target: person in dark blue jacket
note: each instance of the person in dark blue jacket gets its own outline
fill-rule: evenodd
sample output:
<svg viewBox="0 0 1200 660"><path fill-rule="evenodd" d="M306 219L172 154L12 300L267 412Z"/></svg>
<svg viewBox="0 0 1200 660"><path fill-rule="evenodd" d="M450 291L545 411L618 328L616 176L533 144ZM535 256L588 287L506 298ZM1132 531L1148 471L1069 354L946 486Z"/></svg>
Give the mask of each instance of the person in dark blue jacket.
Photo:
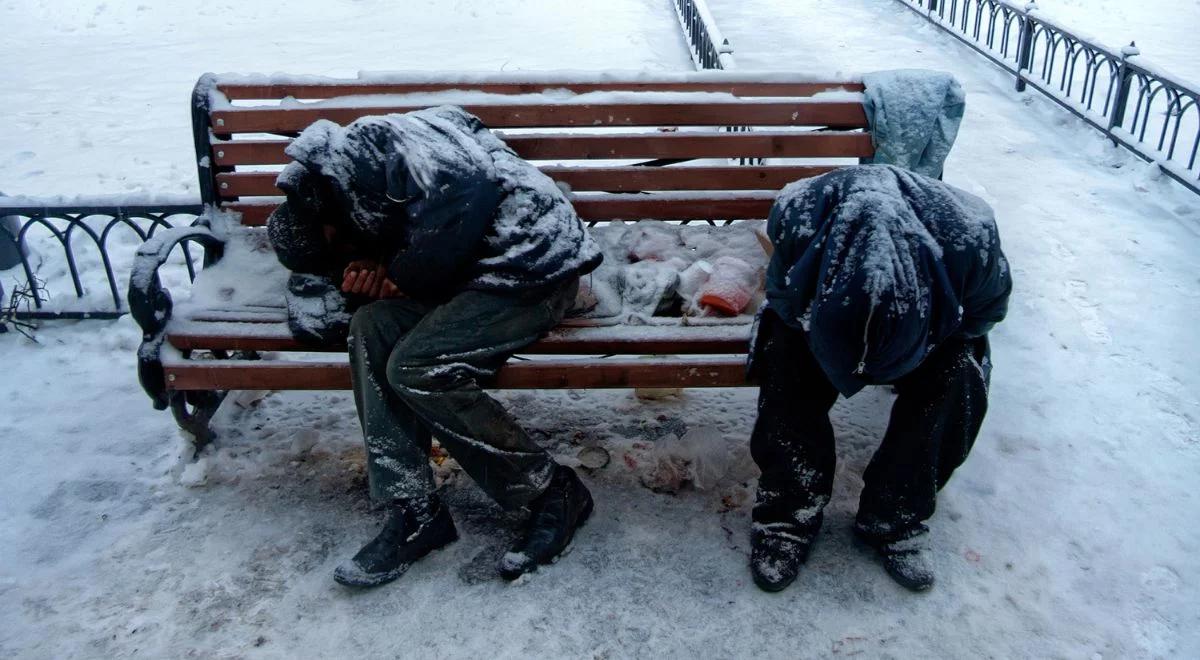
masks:
<svg viewBox="0 0 1200 660"><path fill-rule="evenodd" d="M780 591L794 580L820 528L832 490L835 460L834 433L828 414L839 394L849 397L868 385L891 384L897 395L884 439L865 471L855 533L878 551L890 576L913 591L927 589L934 583L925 522L934 512L937 494L971 449L986 413L990 370L988 331L1005 317L1012 281L991 209L982 200L936 180L889 165L852 166L792 184L781 192L770 214L766 232L774 251L767 272L767 298L751 354L750 371L761 383L758 418L751 437L751 453L762 472L753 513L751 569L756 583L766 591Z"/></svg>
<svg viewBox="0 0 1200 660"><path fill-rule="evenodd" d="M380 534L334 572L335 580L349 586L373 586L397 579L420 557L458 538L450 513L436 496L429 458L432 434L489 496L506 508L531 511L525 535L501 561L500 574L511 580L557 558L593 509L590 493L572 469L557 464L481 386L514 354L557 325L574 302L580 276L595 268L603 257L564 195L548 177L520 158L473 116L454 106L403 114L362 118L345 127L321 120L304 130L286 151L294 159L276 181L288 198L272 215L267 226L281 263L296 273L311 276L290 292L310 295L327 312L332 285L360 304L350 321L348 342L354 394L367 449L371 497L387 504L389 515Z"/></svg>

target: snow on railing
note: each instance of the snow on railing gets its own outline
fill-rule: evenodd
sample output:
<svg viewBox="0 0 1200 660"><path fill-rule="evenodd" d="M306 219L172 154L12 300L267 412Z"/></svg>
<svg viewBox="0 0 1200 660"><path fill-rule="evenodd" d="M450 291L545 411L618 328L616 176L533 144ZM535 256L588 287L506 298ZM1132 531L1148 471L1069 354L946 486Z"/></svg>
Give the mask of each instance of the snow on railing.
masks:
<svg viewBox="0 0 1200 660"><path fill-rule="evenodd" d="M115 318L127 313L122 282L117 278L126 276L134 253L139 245L159 231L193 224L203 212L200 202L147 196L141 199L100 198L96 199L40 199L0 197L0 253L6 257L0 265L4 277L0 282L0 333L5 323L20 319L59 318ZM178 278L194 279L198 258L187 245L182 245ZM13 286L8 295L4 293L5 285Z"/></svg>
<svg viewBox="0 0 1200 660"><path fill-rule="evenodd" d="M1200 85L1186 82L1143 61L1134 43L1117 50L1061 25L1039 12L1036 2L1016 3L1009 0L898 0L1014 75L1018 92L1033 87L1143 159L1156 163L1165 173L1200 195L1200 167L1197 161L1200 140Z"/></svg>
<svg viewBox="0 0 1200 660"><path fill-rule="evenodd" d="M735 68L733 50L728 41L721 34L704 0L674 0L675 7L695 64L698 69L711 69L730 70Z"/></svg>

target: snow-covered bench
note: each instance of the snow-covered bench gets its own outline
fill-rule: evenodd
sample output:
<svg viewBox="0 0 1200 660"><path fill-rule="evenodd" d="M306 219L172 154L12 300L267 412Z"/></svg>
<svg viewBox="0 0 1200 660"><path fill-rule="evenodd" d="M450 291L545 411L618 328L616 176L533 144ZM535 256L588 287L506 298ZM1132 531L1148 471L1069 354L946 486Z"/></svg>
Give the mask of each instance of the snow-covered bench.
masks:
<svg viewBox="0 0 1200 660"><path fill-rule="evenodd" d="M569 189L578 214L590 224L650 219L727 225L735 221L765 219L778 190L790 182L854 162L873 153L858 81L827 81L794 74L738 74L709 72L682 74L566 74L387 76L340 80L309 78L204 76L193 94L195 140L202 193L207 204L239 214L243 226L261 226L279 200L274 173L289 160L283 152L289 138L320 117L344 124L363 115L403 112L441 104L461 105L498 131L511 147ZM142 383L159 408L171 407L179 423L203 444L209 438L208 420L228 390L345 389L351 385L346 361L332 354L314 357L288 333L282 293L276 306L242 307L216 304L173 319L170 297L158 282L157 267L178 241L191 240L205 244L210 264L221 257L224 236L203 226L161 234L142 248L130 290L130 307L146 334L138 359ZM596 323L579 319L522 352L540 359L516 360L499 372L496 388L726 387L747 385L743 369L749 324L587 327Z"/></svg>

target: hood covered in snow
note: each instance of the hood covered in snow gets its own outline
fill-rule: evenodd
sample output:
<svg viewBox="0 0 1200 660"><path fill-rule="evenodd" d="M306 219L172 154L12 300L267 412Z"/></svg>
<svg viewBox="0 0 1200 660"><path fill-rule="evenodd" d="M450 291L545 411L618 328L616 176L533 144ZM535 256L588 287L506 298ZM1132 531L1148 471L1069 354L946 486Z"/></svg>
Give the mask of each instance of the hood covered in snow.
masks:
<svg viewBox="0 0 1200 660"><path fill-rule="evenodd" d="M459 108L443 107L409 113L362 117L345 127L328 120L318 120L305 129L286 149L286 155L332 184L343 210L358 229L367 235L377 237L387 232L390 219L403 212L405 202L419 197L426 206L445 202L464 181L495 180L493 160L486 145L478 137L479 120Z"/></svg>
<svg viewBox="0 0 1200 660"><path fill-rule="evenodd" d="M519 157L474 116L459 107L443 106L402 114L363 117L344 127L323 119L307 127L285 152L296 161L282 172L277 183L288 195L288 205L318 206L338 224L347 224L357 243L370 246L388 266L389 276L405 293L430 300L444 299L465 288L485 290L518 290L550 285L593 269L601 259L600 250L585 229L563 192L542 172ZM312 189L327 191L328 203L310 204L301 199L299 182L314 176L326 183Z"/></svg>
<svg viewBox="0 0 1200 660"><path fill-rule="evenodd" d="M892 166L873 165L846 168L792 184L782 191L771 213L767 232L776 249L767 273L768 304L790 325L804 330L814 354L831 381L846 396L866 385L891 382L916 368L928 352L952 335L980 336L1005 317L1012 284L992 211L982 200L938 181Z"/></svg>

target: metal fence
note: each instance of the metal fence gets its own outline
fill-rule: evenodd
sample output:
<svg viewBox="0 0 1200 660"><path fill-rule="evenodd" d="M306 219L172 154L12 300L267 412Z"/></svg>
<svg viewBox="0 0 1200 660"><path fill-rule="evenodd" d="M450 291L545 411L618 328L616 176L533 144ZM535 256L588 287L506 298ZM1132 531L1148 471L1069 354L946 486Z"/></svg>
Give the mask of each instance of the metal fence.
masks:
<svg viewBox="0 0 1200 660"><path fill-rule="evenodd" d="M4 284L13 285L12 273L16 273L16 287L3 295L4 315L7 319L88 318L115 318L127 313L122 279L128 276L127 268L138 245L159 230L193 224L203 211L202 204L81 205L33 206L19 202L11 203L0 199L0 218L16 218L15 222L0 223L0 238L11 251L19 255L19 265L6 272ZM194 279L199 256L187 245L183 245L180 261L189 279ZM67 296L56 295L52 301L47 294L47 279L54 288L67 287ZM42 264L50 264L56 273L47 274L40 271Z"/></svg>
<svg viewBox="0 0 1200 660"><path fill-rule="evenodd" d="M1007 0L898 0L905 5L1014 75L1018 92L1033 87L1147 161L1155 162L1165 173L1200 195L1200 169L1196 160L1200 146L1200 92L1142 60L1134 43L1118 50L1092 42L1040 15L1035 2L1017 4Z"/></svg>
<svg viewBox="0 0 1200 660"><path fill-rule="evenodd" d="M697 68L703 70L707 69L728 70L734 68L733 51L728 40L722 36L704 0L674 0L678 16L694 62Z"/></svg>

